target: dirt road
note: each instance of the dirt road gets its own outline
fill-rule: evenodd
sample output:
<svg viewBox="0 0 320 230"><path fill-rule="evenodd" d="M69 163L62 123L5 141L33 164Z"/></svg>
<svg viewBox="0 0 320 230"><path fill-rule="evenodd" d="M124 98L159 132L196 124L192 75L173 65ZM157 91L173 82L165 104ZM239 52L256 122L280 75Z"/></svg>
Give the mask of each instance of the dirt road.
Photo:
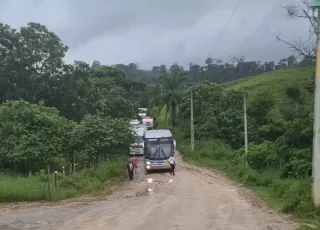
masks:
<svg viewBox="0 0 320 230"><path fill-rule="evenodd" d="M55 205L21 209L4 213L0 217L0 230L38 229L77 230L143 230L147 229L204 230L291 230L295 229L294 224L266 208L260 207L254 199L250 198L245 190L234 184L220 174L201 168L184 164L178 157L176 176L172 176L168 173L144 175L141 162L134 182L129 182L120 190L104 200L85 205L79 204Z"/></svg>

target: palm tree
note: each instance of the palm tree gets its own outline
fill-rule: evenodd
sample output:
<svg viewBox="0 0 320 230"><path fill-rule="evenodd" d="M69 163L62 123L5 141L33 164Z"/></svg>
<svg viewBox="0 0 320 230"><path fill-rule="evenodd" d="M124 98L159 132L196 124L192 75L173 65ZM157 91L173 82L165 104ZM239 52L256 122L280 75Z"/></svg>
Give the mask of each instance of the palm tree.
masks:
<svg viewBox="0 0 320 230"><path fill-rule="evenodd" d="M168 129L168 115L171 115L172 126L176 125L175 124L175 120L177 111L177 108L181 101L183 92L185 88L187 80L187 73L183 71L179 70L172 70L174 71L164 72L158 80L160 85L160 92L159 88L153 93L152 97L151 104L158 107L159 113L166 105L166 114L165 112L166 120L166 126Z"/></svg>

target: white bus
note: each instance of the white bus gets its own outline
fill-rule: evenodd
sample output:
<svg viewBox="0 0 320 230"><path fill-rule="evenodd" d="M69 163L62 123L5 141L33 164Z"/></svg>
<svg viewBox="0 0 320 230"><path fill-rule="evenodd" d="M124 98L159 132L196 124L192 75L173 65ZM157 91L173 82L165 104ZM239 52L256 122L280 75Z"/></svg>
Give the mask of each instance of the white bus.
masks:
<svg viewBox="0 0 320 230"><path fill-rule="evenodd" d="M172 136L171 130L161 129L156 129L154 130L149 130L145 132L144 137L144 149L145 163L146 173L147 173L153 170L170 170L171 168L168 159L172 156L174 156L175 147L176 143Z"/></svg>

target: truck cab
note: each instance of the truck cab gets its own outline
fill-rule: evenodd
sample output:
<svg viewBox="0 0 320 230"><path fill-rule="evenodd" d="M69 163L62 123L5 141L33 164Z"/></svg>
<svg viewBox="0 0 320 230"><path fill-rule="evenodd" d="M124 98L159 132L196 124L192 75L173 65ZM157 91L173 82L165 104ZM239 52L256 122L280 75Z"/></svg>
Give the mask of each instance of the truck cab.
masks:
<svg viewBox="0 0 320 230"><path fill-rule="evenodd" d="M137 119L134 119L130 121L130 125L133 126L141 124L139 123L141 122Z"/></svg>
<svg viewBox="0 0 320 230"><path fill-rule="evenodd" d="M134 156L139 155L143 155L144 153L144 142L143 138L144 134L147 130L146 126L144 125L135 125L133 127L135 134L135 139L134 143L131 144L129 149L130 151L130 155Z"/></svg>
<svg viewBox="0 0 320 230"><path fill-rule="evenodd" d="M138 108L139 112L139 114L138 115L142 118L146 116L147 112L147 108Z"/></svg>
<svg viewBox="0 0 320 230"><path fill-rule="evenodd" d="M142 124L146 125L147 129L149 130L153 129L153 118L149 116L146 116L142 118Z"/></svg>

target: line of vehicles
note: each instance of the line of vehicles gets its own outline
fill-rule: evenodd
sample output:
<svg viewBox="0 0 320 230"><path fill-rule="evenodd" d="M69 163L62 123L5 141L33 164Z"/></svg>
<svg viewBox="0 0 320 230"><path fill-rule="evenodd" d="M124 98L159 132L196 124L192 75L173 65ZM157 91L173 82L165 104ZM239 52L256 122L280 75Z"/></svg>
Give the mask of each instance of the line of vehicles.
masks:
<svg viewBox="0 0 320 230"><path fill-rule="evenodd" d="M153 129L153 119L147 115L147 108L139 108L139 116L142 118L140 123L139 119L130 121L130 125L135 133L135 141L130 147L130 156L144 156L146 173L155 170L170 170L171 168L168 159L172 156L174 156L176 146L176 142L173 138L171 131L166 129Z"/></svg>

